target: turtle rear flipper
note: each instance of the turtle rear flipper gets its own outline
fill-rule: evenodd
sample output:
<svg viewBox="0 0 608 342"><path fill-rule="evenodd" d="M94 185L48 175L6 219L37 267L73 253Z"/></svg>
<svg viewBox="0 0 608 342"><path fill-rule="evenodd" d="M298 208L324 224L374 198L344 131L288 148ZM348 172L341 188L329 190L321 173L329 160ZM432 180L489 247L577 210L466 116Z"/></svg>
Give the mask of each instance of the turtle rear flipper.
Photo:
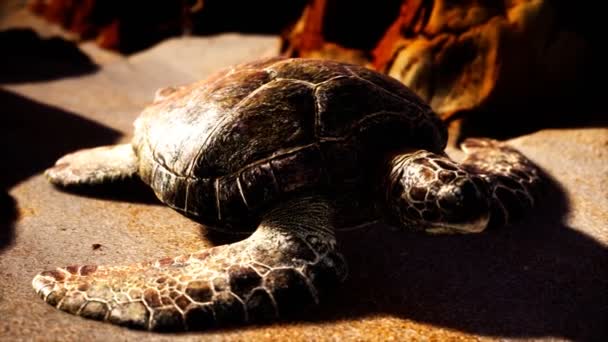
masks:
<svg viewBox="0 0 608 342"><path fill-rule="evenodd" d="M59 159L54 166L46 170L45 174L52 184L64 187L83 185L91 185L111 182L125 179L133 177L138 172L138 163L137 158L134 153L131 144L122 144L118 145L112 145L80 150L66 155Z"/></svg>
<svg viewBox="0 0 608 342"><path fill-rule="evenodd" d="M293 316L318 303L321 295L345 277L345 262L335 249L335 239L330 220L330 209L327 201L306 197L286 202L266 215L256 232L243 241L216 247L187 255L128 266L72 266L40 273L33 280L34 289L48 303L60 309L80 316L134 328L159 331L199 330L247 322L258 322Z"/></svg>

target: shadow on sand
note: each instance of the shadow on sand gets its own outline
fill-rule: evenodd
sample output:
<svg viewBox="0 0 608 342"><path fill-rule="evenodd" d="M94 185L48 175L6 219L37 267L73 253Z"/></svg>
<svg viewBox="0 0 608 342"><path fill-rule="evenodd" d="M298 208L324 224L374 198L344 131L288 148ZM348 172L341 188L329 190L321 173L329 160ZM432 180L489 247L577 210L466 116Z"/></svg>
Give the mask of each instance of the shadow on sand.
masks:
<svg viewBox="0 0 608 342"><path fill-rule="evenodd" d="M81 148L112 143L121 136L120 132L103 126L61 109L34 101L8 91L0 90L0 144L3 148L2 162L0 164L0 187L3 191L2 195L0 227L0 251L12 243L14 234L14 222L18 217L18 205L8 192L13 186L53 165L56 159L68 152Z"/></svg>
<svg viewBox="0 0 608 342"><path fill-rule="evenodd" d="M98 66L92 62L88 56L81 52L77 46L73 43L57 37L45 39L40 37L33 31L29 29L11 29L0 32L0 46L8 47L0 56L0 83L14 83L44 81L94 72L98 70Z"/></svg>
<svg viewBox="0 0 608 342"><path fill-rule="evenodd" d="M75 114L31 100L8 91L0 90L0 146L2 146L2 161L0 165L0 252L14 243L14 223L18 218L18 203L8 192L13 186L51 165L57 157L70 150L103 142L108 143L117 139L120 133L82 118ZM31 29L11 29L0 32L0 45L7 48L0 56L0 84L43 81L97 71L98 67L72 43L60 38L42 39Z"/></svg>
<svg viewBox="0 0 608 342"><path fill-rule="evenodd" d="M562 338L574 341L607 341L608 334L608 249L592 238L563 223L570 209L564 190L548 176L542 202L526 220L512 226L493 229L480 234L449 236L434 236L401 230L382 224L375 224L356 230L337 232L340 249L349 265L349 275L344 284L330 294L312 311L302 310L297 316L286 321L309 322L314 324L376 316L393 316L483 336L527 339ZM205 233L205 237L217 244L230 243L243 238L219 233ZM256 326L236 326L212 330L256 329Z"/></svg>
<svg viewBox="0 0 608 342"><path fill-rule="evenodd" d="M339 238L344 254L350 265L350 275L343 287L326 304L315 320L323 321L381 314L399 317L481 335L520 338L560 337L578 341L599 341L608 338L608 250L590 237L562 223L569 210L567 198L563 190L552 181L542 202L533 216L519 224L469 236L430 236L398 231L385 226L378 225L355 231L340 233Z"/></svg>
<svg viewBox="0 0 608 342"><path fill-rule="evenodd" d="M13 197L4 191L0 190L0 253L7 247L11 245L14 241L15 235L13 224L13 222L17 220L18 216L16 202Z"/></svg>

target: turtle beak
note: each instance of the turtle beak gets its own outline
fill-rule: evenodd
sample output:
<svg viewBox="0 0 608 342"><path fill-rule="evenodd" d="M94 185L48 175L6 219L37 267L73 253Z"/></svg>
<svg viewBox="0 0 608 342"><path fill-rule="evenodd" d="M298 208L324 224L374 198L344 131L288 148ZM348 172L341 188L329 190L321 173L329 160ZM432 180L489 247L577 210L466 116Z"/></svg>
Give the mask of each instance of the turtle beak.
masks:
<svg viewBox="0 0 608 342"><path fill-rule="evenodd" d="M486 229L490 220L490 210L488 197L475 186L473 182L467 179L463 179L444 186L437 192L438 202L441 219L434 222L430 222L425 230L431 233L478 233Z"/></svg>
<svg viewBox="0 0 608 342"><path fill-rule="evenodd" d="M426 232L432 234L462 234L479 233L483 231L487 228L489 221L490 217L489 213L484 214L472 221L460 223L452 223L440 222L430 225L430 227L425 229Z"/></svg>

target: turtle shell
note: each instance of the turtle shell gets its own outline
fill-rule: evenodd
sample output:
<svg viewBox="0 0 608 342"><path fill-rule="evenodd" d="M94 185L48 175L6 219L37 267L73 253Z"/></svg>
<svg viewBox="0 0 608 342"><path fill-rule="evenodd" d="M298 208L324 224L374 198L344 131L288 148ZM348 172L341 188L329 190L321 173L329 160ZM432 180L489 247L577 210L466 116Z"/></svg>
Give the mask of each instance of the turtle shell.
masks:
<svg viewBox="0 0 608 342"><path fill-rule="evenodd" d="M362 182L363 175L379 168L382 158L392 151L407 148L422 148L436 152L442 151L446 142L445 128L427 104L396 80L363 67L325 60L274 58L243 64L221 71L201 82L173 89L145 109L135 123L135 132L132 144L139 159L139 174L164 203L204 223L219 226L249 221L259 215L269 204L295 192L331 187L343 184Z"/></svg>

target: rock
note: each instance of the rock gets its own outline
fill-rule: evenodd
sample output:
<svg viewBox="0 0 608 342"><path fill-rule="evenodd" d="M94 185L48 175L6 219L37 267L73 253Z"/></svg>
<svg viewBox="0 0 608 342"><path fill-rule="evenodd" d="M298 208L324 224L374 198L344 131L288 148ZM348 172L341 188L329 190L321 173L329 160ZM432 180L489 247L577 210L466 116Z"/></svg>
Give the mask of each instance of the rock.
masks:
<svg viewBox="0 0 608 342"><path fill-rule="evenodd" d="M565 16L567 9L550 0L524 1L472 2L468 1L452 2L442 0L426 1L414 0L390 1L377 6L356 5L346 1L327 2L323 0L311 1L295 27L283 37L283 51L288 56L317 56L360 63L389 74L409 86L429 103L445 119L451 118L454 114L476 110L494 111L508 105L507 113L517 110L531 101L542 101L567 97L581 88L587 81L587 74L594 69L586 67L592 59L591 43L594 39L578 18Z"/></svg>
<svg viewBox="0 0 608 342"><path fill-rule="evenodd" d="M260 2L248 2L217 0L202 0L186 1L164 0L144 3L104 0L71 1L67 0L30 0L28 6L31 11L51 22L58 24L67 30L74 33L82 40L95 40L100 47L127 53L132 53L150 46L165 38L193 34L204 34L224 32L277 33L287 25L296 19L304 5L304 0L286 1L277 0Z"/></svg>

